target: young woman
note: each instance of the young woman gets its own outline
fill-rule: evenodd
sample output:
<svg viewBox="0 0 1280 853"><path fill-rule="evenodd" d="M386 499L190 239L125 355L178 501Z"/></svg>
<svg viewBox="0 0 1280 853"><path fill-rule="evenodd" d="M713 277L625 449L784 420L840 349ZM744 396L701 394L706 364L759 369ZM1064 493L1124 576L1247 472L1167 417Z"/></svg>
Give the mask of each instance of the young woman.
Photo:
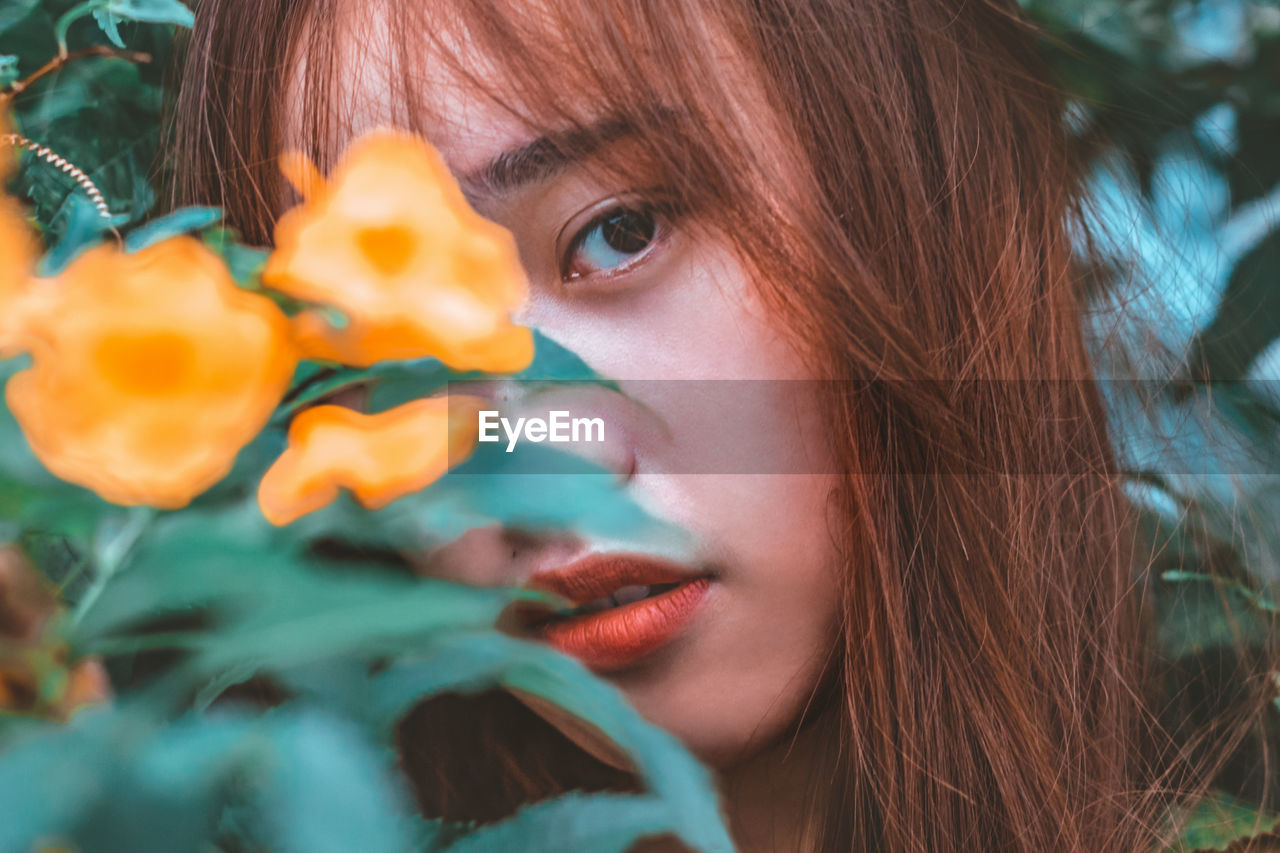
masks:
<svg viewBox="0 0 1280 853"><path fill-rule="evenodd" d="M645 716L674 733L717 770L732 829L743 850L1137 850L1153 845L1162 808L1143 668L1145 637L1136 581L1142 570L1092 374L1068 228L1078 205L1078 169L1068 152L1061 97L1050 87L1012 2L937 0L451 0L202 0L187 52L177 112L178 202L220 204L249 241L270 243L274 218L295 201L274 164L280 152L297 148L330 165L351 137L376 125L405 126L439 148L478 211L513 231L533 288L524 319L577 352L667 423L659 430L630 410L613 415L628 439L615 465L645 505L696 534L696 557L675 565L642 553L608 558L575 540L480 530L425 560L429 570L479 583L582 583L606 597L604 575L636 597L673 584L688 605L676 619L648 599L578 616L545 635L617 683ZM485 819L564 786L626 787L606 751L571 732L593 759L518 706L493 700L485 719L472 704L406 723L405 760L428 809ZM745 380L746 419L763 434L795 436L768 467L698 469L699 433L685 417L689 403L656 392L674 380ZM758 388L812 388L783 406ZM484 742L457 745L466 720ZM650 627L618 627L628 607ZM983 468L949 467L971 457Z"/></svg>

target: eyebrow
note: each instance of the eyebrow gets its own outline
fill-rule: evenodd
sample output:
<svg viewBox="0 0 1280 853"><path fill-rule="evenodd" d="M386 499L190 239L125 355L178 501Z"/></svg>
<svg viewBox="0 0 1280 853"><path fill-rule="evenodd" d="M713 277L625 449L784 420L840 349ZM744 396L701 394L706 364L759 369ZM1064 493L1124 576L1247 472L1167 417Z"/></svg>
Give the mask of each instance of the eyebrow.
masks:
<svg viewBox="0 0 1280 853"><path fill-rule="evenodd" d="M598 156L602 149L623 139L634 138L640 135L634 123L626 119L610 118L540 137L526 144L500 153L479 169L462 177L460 184L468 196L495 198L506 196L532 184L545 181L560 172Z"/></svg>

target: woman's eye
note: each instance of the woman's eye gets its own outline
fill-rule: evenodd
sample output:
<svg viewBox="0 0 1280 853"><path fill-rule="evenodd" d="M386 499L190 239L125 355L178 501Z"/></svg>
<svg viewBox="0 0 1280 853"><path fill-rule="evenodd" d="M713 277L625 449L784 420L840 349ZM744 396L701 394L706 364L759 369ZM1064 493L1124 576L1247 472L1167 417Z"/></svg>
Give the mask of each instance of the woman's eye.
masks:
<svg viewBox="0 0 1280 853"><path fill-rule="evenodd" d="M633 264L651 248L660 236L661 227L653 211L641 208L615 207L592 220L574 236L564 256L562 277L567 280L577 279L599 274L613 274Z"/></svg>

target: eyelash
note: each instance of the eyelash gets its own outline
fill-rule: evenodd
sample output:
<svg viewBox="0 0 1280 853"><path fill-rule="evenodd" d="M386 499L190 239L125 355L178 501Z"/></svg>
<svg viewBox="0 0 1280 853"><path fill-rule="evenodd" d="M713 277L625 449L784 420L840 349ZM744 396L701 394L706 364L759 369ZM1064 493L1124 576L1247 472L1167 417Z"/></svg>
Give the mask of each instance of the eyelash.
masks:
<svg viewBox="0 0 1280 853"><path fill-rule="evenodd" d="M615 279L629 273L651 256L671 235L674 212L668 206L640 200L615 201L607 205L576 232L560 256L560 275L562 282L578 284L598 278ZM653 224L653 234L644 248L635 253L634 257L617 266L586 274L571 273L574 259L589 237L621 213L638 213L650 218Z"/></svg>

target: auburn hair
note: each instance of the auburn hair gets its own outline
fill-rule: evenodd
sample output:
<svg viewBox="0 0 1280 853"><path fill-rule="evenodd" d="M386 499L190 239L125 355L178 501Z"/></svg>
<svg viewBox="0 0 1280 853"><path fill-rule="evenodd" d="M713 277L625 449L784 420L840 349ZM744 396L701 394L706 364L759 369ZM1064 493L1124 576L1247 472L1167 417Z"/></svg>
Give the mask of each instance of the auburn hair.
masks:
<svg viewBox="0 0 1280 853"><path fill-rule="evenodd" d="M1152 554L1140 552L1085 340L1085 289L1073 258L1072 224L1079 222L1081 166L1071 153L1061 93L1047 82L1031 30L1010 2L979 0L474 0L372 3L391 19L389 43L354 35L371 19L346 0L202 0L186 51L175 115L174 202L220 205L249 242L270 243L274 219L291 198L275 164L280 151L299 146L325 167L363 120L361 101L343 88L355 63L377 69L396 122L420 131L432 124L415 92L429 77L423 45L534 130L575 146L623 121L643 144L597 166L634 185L662 187L677 198L688 220L732 242L758 287L820 376L842 381L823 404L842 469L831 530L846 564L832 750L838 768L811 816L814 850L1130 851L1154 846L1167 792L1179 784L1156 759L1164 753L1150 709L1141 578ZM466 816L465 794L447 777L451 744L405 746L433 767L419 793L425 809ZM576 784L566 757L563 778L516 786L515 802ZM536 776L526 743L497 762L517 774ZM625 779L586 773L605 787L625 788ZM955 458L974 454L981 467L950 469ZM501 756L500 735L490 732L481 748ZM492 803L475 802L472 816L494 817Z"/></svg>

